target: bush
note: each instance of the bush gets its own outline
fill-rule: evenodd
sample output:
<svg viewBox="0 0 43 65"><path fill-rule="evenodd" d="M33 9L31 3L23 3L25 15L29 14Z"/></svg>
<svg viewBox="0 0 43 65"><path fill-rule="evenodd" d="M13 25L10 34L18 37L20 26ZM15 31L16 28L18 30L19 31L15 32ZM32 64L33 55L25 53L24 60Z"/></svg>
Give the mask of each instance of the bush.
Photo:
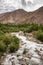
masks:
<svg viewBox="0 0 43 65"><path fill-rule="evenodd" d="M0 52L0 59L3 54L3 52Z"/></svg>
<svg viewBox="0 0 43 65"><path fill-rule="evenodd" d="M11 53L17 51L19 47L19 39L15 36L13 36L11 42L10 47L9 48Z"/></svg>
<svg viewBox="0 0 43 65"><path fill-rule="evenodd" d="M19 40L16 36L12 36L8 35L6 36L5 37L3 41L5 44L6 45L8 46L9 44L10 48L9 46L10 52L15 52L19 47Z"/></svg>
<svg viewBox="0 0 43 65"><path fill-rule="evenodd" d="M39 40L43 42L43 31L40 30L35 33L35 37Z"/></svg>
<svg viewBox="0 0 43 65"><path fill-rule="evenodd" d="M8 46L12 41L12 36L5 36L3 40L4 43Z"/></svg>
<svg viewBox="0 0 43 65"><path fill-rule="evenodd" d="M11 53L12 53L18 50L19 46L19 43L18 45L14 43L11 43L9 48Z"/></svg>
<svg viewBox="0 0 43 65"><path fill-rule="evenodd" d="M12 42L15 42L15 44L19 44L19 39L15 36L12 37Z"/></svg>
<svg viewBox="0 0 43 65"><path fill-rule="evenodd" d="M1 40L0 45L0 52L5 52L6 50L6 46Z"/></svg>
<svg viewBox="0 0 43 65"><path fill-rule="evenodd" d="M7 48L9 48L10 52L16 52L14 51L18 50L19 46L19 40L16 36L12 36L8 34L7 35L5 34L1 34L0 37L0 58L5 51L6 53ZM9 52L8 51L8 53L9 53Z"/></svg>

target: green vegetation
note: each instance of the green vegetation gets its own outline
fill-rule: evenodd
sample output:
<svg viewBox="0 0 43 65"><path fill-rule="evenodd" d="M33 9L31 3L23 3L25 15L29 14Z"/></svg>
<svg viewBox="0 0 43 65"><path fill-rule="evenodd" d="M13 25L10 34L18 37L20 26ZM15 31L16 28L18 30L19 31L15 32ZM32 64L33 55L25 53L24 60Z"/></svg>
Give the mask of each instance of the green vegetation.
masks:
<svg viewBox="0 0 43 65"><path fill-rule="evenodd" d="M8 53L17 51L19 47L19 39L15 36L11 36L10 34L6 35L5 33L0 33L0 58L2 56L5 51L6 53L7 48L9 48L9 52Z"/></svg>
<svg viewBox="0 0 43 65"><path fill-rule="evenodd" d="M23 54L26 54L27 50L26 52L26 49L24 49Z"/></svg>
<svg viewBox="0 0 43 65"><path fill-rule="evenodd" d="M0 42L0 58L2 54L3 56L3 54L6 50L6 45L2 42Z"/></svg>
<svg viewBox="0 0 43 65"><path fill-rule="evenodd" d="M39 40L43 42L43 31L41 30L37 30L39 31L35 32L35 37Z"/></svg>
<svg viewBox="0 0 43 65"><path fill-rule="evenodd" d="M19 47L19 39L17 37L13 36L12 41L14 43L11 43L9 48L11 53L17 51Z"/></svg>
<svg viewBox="0 0 43 65"><path fill-rule="evenodd" d="M34 34L35 38L36 38L41 41L43 42L43 25L39 25L35 23L31 23L33 24L17 24L19 25L11 24L0 24L0 56L3 55L3 54L7 49L9 45L9 49L10 51L9 52L11 53L16 51L17 49L18 51L19 45L19 39L17 37L9 35L6 35L6 33L16 32L23 31L25 33L26 32L27 33L34 32ZM26 51L24 49L23 55Z"/></svg>
<svg viewBox="0 0 43 65"><path fill-rule="evenodd" d="M31 23L33 24L17 24L19 25L11 24L0 24L0 30L2 33L13 32L17 32L21 30L21 31L26 32L30 32L34 31L43 30L43 25L39 25L35 23Z"/></svg>
<svg viewBox="0 0 43 65"><path fill-rule="evenodd" d="M9 49L10 49L10 53L14 52L18 50L19 45L15 44L16 43L11 43Z"/></svg>

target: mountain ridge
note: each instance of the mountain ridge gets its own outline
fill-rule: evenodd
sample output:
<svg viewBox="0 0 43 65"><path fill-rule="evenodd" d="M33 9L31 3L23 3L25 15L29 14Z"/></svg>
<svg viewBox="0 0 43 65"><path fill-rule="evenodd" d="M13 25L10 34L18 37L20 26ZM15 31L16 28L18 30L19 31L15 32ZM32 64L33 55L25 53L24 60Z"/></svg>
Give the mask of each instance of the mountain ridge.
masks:
<svg viewBox="0 0 43 65"><path fill-rule="evenodd" d="M1 14L0 15L0 23L6 24L7 23L21 24L22 23L30 23L34 22L38 23L43 24L43 7L42 7L37 10L33 12L27 12L21 9L19 9L15 11L5 13Z"/></svg>

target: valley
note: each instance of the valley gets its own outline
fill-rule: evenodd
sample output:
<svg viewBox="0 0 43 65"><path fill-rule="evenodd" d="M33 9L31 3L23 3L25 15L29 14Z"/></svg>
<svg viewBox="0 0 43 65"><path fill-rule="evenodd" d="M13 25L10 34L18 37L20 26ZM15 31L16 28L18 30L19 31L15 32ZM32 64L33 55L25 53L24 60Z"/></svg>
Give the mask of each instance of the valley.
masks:
<svg viewBox="0 0 43 65"><path fill-rule="evenodd" d="M36 0L38 1L34 0L0 0L0 65L43 65L43 0Z"/></svg>
<svg viewBox="0 0 43 65"><path fill-rule="evenodd" d="M0 65L42 65L43 63L43 26L41 23L40 25L35 23L30 23L32 24L16 24L18 25L12 24L0 24ZM39 32L40 32L40 33L39 34Z"/></svg>

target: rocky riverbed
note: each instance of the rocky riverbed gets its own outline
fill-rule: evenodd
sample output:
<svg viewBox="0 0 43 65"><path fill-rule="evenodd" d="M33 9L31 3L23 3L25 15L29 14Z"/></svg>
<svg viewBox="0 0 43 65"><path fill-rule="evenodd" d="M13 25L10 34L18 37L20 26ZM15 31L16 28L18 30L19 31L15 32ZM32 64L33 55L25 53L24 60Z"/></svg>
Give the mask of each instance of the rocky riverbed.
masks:
<svg viewBox="0 0 43 65"><path fill-rule="evenodd" d="M17 52L16 50L16 52L11 54L7 54L3 62L2 61L2 65L43 65L43 44L39 44L35 42L29 41L22 33L21 35L18 31L18 33L11 33L11 35L16 35L20 40L20 48L19 48Z"/></svg>

